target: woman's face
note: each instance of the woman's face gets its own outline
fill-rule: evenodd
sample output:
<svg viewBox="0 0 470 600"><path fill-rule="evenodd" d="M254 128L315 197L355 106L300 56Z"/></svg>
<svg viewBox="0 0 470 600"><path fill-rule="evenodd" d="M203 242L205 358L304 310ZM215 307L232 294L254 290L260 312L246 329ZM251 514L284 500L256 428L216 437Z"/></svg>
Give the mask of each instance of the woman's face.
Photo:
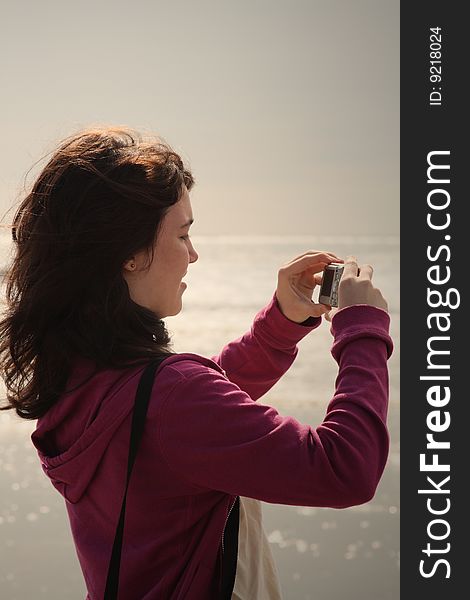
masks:
<svg viewBox="0 0 470 600"><path fill-rule="evenodd" d="M123 276L128 285L130 296L134 302L151 310L160 318L178 314L182 307L182 295L187 285L182 280L187 271L189 263L193 263L198 259L198 255L194 249L189 238L189 228L193 218L191 205L188 190L184 185L181 197L169 210L163 219L162 228L157 238L153 261L148 270L144 270L147 258L146 250L134 255L123 266ZM135 267L130 266L134 263Z"/></svg>

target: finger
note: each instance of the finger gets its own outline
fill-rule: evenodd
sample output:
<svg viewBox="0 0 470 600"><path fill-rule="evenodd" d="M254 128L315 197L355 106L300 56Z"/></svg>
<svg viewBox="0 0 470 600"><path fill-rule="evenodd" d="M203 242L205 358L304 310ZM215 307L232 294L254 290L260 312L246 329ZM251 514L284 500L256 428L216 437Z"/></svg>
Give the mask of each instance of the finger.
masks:
<svg viewBox="0 0 470 600"><path fill-rule="evenodd" d="M353 256L348 256L345 262L344 263L344 268L343 272L342 277L347 276L347 275L356 277L358 272L358 268L357 259Z"/></svg>
<svg viewBox="0 0 470 600"><path fill-rule="evenodd" d="M314 281L316 285L321 285L323 280L323 273L317 273L315 274L314 275Z"/></svg>
<svg viewBox="0 0 470 600"><path fill-rule="evenodd" d="M308 255L312 255L323 256L330 261L344 262L344 260L339 257L335 254L331 252L325 251L318 251L310 250L305 252L291 260L286 263L286 265L291 264L300 259Z"/></svg>
<svg viewBox="0 0 470 600"><path fill-rule="evenodd" d="M318 303L311 301L312 306L313 305L315 314L311 316L318 316L325 315L331 310L331 306Z"/></svg>
<svg viewBox="0 0 470 600"><path fill-rule="evenodd" d="M372 279L373 271L373 267L368 264L364 264L366 265L361 265L359 269L359 278L363 279L367 279L371 280Z"/></svg>
<svg viewBox="0 0 470 600"><path fill-rule="evenodd" d="M302 303L312 311L310 316L320 316L330 309L331 307L328 305L316 302L315 302L308 296L304 294L293 286L292 291Z"/></svg>
<svg viewBox="0 0 470 600"><path fill-rule="evenodd" d="M331 310L324 315L326 320L330 322L332 321L332 317L338 312L338 309L336 308L332 308Z"/></svg>
<svg viewBox="0 0 470 600"><path fill-rule="evenodd" d="M325 266L331 262L336 262L337 259L330 256L324 253L316 253L312 254L308 254L298 258L283 266L283 269L287 274L292 275L298 274L308 269L309 269L314 273L321 271Z"/></svg>

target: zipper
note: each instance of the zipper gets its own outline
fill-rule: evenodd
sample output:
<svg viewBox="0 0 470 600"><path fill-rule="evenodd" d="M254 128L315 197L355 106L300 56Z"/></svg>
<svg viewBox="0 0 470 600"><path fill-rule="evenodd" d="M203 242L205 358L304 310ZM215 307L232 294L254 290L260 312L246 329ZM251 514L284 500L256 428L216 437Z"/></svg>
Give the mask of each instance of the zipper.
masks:
<svg viewBox="0 0 470 600"><path fill-rule="evenodd" d="M224 552L224 538L225 528L231 512L238 497L239 496L236 496L231 506L226 518L223 530L222 537L222 555Z"/></svg>

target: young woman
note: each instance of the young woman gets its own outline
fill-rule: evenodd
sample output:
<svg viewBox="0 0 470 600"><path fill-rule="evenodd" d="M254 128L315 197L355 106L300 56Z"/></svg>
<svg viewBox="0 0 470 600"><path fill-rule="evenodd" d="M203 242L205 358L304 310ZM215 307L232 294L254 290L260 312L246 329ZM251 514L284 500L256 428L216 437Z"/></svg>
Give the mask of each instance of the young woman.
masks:
<svg viewBox="0 0 470 600"><path fill-rule="evenodd" d="M259 501L298 506L347 507L371 500L388 457L389 437L386 424L388 397L387 360L392 351L386 300L372 284L372 268L347 258L339 291L338 309L312 302L313 291L326 264L343 260L332 252L308 251L279 268L277 286L269 303L258 312L249 331L210 358L191 353L174 353L163 318L180 313L186 285L182 279L198 257L189 235L193 214L189 193L195 181L177 154L159 139L147 140L131 129L104 127L85 130L66 139L52 156L17 211L11 228L16 251L6 276L7 308L0 323L0 371L8 391L6 409L14 409L21 418L38 420L32 439L45 473L64 498L89 600L102 599L125 486L131 422L137 385L145 367L155 358L161 361L154 380L142 438L128 490L119 585L120 600L199 600L221 598L229 524L239 523L238 558L235 582L230 584L231 597L241 600L280 599L279 581L262 525ZM332 353L339 366L335 392L323 422L315 429L258 401L290 367L298 352L297 343L321 324L323 314L331 323Z"/></svg>

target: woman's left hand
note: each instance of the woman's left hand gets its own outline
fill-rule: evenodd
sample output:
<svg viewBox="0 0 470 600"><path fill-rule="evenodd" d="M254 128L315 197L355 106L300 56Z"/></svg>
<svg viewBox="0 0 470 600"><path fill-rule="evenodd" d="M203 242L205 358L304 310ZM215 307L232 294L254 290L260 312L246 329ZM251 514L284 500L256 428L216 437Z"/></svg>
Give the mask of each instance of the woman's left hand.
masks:
<svg viewBox="0 0 470 600"><path fill-rule="evenodd" d="M282 312L289 320L300 323L311 317L317 317L331 310L331 306L312 302L314 288L321 283L323 270L326 265L332 262L345 262L340 258L331 252L309 251L294 258L294 259L279 269L278 276L278 283L276 291L276 297Z"/></svg>

